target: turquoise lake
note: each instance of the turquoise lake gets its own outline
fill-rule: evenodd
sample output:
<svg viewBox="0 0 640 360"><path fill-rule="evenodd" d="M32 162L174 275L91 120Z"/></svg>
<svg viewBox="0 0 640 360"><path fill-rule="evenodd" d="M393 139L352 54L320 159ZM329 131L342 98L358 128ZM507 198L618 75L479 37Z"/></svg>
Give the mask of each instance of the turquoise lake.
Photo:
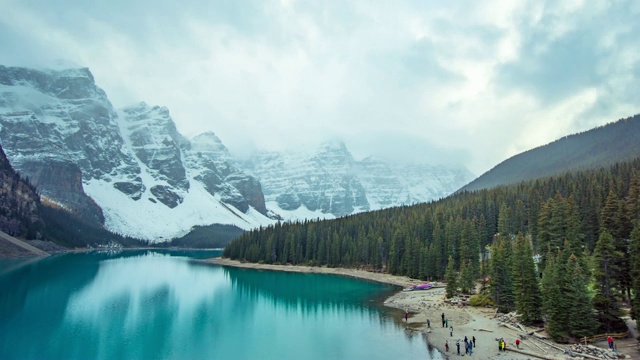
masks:
<svg viewBox="0 0 640 360"><path fill-rule="evenodd" d="M381 301L398 289L391 286L331 275L290 273L237 269L205 264L194 259L218 256L220 252L158 251L127 251L119 253L95 253L59 255L39 260L0 260L0 359L443 359L437 350L430 348L424 335L406 333L397 313L381 306Z"/></svg>

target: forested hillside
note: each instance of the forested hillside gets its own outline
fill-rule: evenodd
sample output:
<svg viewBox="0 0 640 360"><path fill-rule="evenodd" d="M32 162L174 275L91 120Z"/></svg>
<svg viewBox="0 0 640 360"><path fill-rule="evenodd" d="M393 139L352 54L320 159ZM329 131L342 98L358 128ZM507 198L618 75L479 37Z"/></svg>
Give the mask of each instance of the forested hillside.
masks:
<svg viewBox="0 0 640 360"><path fill-rule="evenodd" d="M31 185L28 180L22 179L19 174L14 171L6 157L3 149L0 145L0 230L5 232L13 236L35 238L42 224L38 213L39 201L39 196L34 186Z"/></svg>
<svg viewBox="0 0 640 360"><path fill-rule="evenodd" d="M567 315L583 316L564 309L556 308L560 294L587 295L587 285L591 282L597 291L592 304L597 311L600 326L607 331L617 326L620 313L615 304L621 299L632 299L632 289L640 290L640 175L640 158L597 170L577 172L549 178L486 190L460 193L436 202L408 207L401 207L361 214L330 221L279 224L247 233L227 246L223 256L244 261L356 267L425 279L444 279L449 264L449 278L454 274L456 280L476 279L483 275L492 275L491 293L494 303L504 310L518 308L520 312L529 312L529 322L541 321L543 313L549 324L565 324L549 330L558 339L595 332L596 318L587 316L584 325L569 325ZM533 253L541 255L537 268L533 261ZM541 271L545 274L541 288L537 282ZM590 314L592 309L570 309ZM533 310L523 309L531 300Z"/></svg>
<svg viewBox="0 0 640 360"><path fill-rule="evenodd" d="M504 161L462 188L462 190L476 190L495 187L501 185L514 184L524 181L561 174L568 171L584 170L610 166L617 162L632 160L640 155L640 114L584 132L568 136L551 143L519 154Z"/></svg>

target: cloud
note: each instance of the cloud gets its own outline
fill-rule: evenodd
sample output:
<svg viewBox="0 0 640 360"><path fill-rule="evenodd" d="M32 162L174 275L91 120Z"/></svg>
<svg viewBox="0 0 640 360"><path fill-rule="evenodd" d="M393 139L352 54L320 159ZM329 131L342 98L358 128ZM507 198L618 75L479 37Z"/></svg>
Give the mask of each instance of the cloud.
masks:
<svg viewBox="0 0 640 360"><path fill-rule="evenodd" d="M90 2L76 0L40 1L0 0L3 11L0 15L0 64L27 66L64 57L89 67L116 107L143 100L169 108L179 130L190 136L212 129L234 153L245 154L252 148L278 149L313 144L328 138L342 138L355 156L380 155L397 160L462 163L478 174L520 151L639 112L640 94L635 90L640 74L639 5L632 1L518 1L498 0L478 2L458 1L443 3L415 1L403 2L332 1L312 2L289 0L222 1L182 4L170 0Z"/></svg>

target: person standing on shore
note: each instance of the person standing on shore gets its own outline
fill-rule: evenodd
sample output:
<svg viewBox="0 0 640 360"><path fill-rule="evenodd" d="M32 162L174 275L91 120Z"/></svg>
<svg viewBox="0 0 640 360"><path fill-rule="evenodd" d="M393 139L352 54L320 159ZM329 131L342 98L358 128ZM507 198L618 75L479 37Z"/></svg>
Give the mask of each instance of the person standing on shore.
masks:
<svg viewBox="0 0 640 360"><path fill-rule="evenodd" d="M445 345L446 352L450 351L449 350L449 347L448 340L446 340Z"/></svg>
<svg viewBox="0 0 640 360"><path fill-rule="evenodd" d="M457 350L457 355L460 355L460 342L458 341L456 342Z"/></svg>
<svg viewBox="0 0 640 360"><path fill-rule="evenodd" d="M472 337L473 347L476 347L476 340L475 336Z"/></svg>
<svg viewBox="0 0 640 360"><path fill-rule="evenodd" d="M405 311L405 316L404 314L405 322L408 322L408 311Z"/></svg>
<svg viewBox="0 0 640 360"><path fill-rule="evenodd" d="M427 326L430 330L431 327L430 326L430 321L431 320L427 319Z"/></svg>
<svg viewBox="0 0 640 360"><path fill-rule="evenodd" d="M445 327L449 327L448 323L448 319L446 317L445 319Z"/></svg>
<svg viewBox="0 0 640 360"><path fill-rule="evenodd" d="M472 343L473 342L469 341L467 349L467 351L470 357L471 355L472 357L472 351L473 353L472 347Z"/></svg>
<svg viewBox="0 0 640 360"><path fill-rule="evenodd" d="M613 338L610 336L608 336L607 341L610 349L613 350L614 346L613 348Z"/></svg>
<svg viewBox="0 0 640 360"><path fill-rule="evenodd" d="M442 327L445 327L445 316L444 311L441 315L442 321Z"/></svg>
<svg viewBox="0 0 640 360"><path fill-rule="evenodd" d="M450 337L454 336L453 335L453 328L451 325L450 330Z"/></svg>
<svg viewBox="0 0 640 360"><path fill-rule="evenodd" d="M468 353L468 339L465 335L464 341L465 345L465 354Z"/></svg>
<svg viewBox="0 0 640 360"><path fill-rule="evenodd" d="M516 339L516 342L515 342L517 349L519 349L520 341L520 339Z"/></svg>

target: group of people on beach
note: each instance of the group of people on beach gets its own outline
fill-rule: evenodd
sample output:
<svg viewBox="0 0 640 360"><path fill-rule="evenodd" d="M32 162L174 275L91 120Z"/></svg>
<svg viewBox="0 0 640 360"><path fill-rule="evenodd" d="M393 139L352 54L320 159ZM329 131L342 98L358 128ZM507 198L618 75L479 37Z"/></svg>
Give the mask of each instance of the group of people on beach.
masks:
<svg viewBox="0 0 640 360"><path fill-rule="evenodd" d="M503 337L498 340L498 343L499 351L505 351L506 343Z"/></svg>
<svg viewBox="0 0 640 360"><path fill-rule="evenodd" d="M473 356L473 349L476 345L476 339L473 335L471 340L466 335L464 338L464 347L465 355ZM443 328L449 327L450 337L453 337L453 326L449 326L449 322L448 318L446 318L444 313L441 314L442 324ZM460 339L456 340L457 354L461 356L461 348L460 350L461 343ZM447 353L449 350L449 344L447 339L445 342L445 349ZM431 321L427 320L427 324L430 329L430 322Z"/></svg>

